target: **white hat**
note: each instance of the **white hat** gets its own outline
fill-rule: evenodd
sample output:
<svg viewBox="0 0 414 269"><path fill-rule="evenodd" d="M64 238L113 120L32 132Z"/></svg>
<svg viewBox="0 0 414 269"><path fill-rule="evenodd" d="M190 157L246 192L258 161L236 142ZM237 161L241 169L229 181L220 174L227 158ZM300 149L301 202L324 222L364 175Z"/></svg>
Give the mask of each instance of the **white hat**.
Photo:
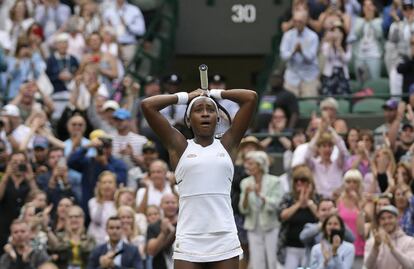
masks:
<svg viewBox="0 0 414 269"><path fill-rule="evenodd" d="M68 33L59 33L61 34L57 34L54 38L54 42L66 42L68 41L70 37Z"/></svg>
<svg viewBox="0 0 414 269"><path fill-rule="evenodd" d="M120 108L119 104L115 101L113 100L109 100L107 101L103 104L102 108L104 111L108 109L111 109L116 110Z"/></svg>
<svg viewBox="0 0 414 269"><path fill-rule="evenodd" d="M19 108L15 105L12 104L8 104L2 108L2 110L1 114L4 116L9 116L20 117L20 112Z"/></svg>

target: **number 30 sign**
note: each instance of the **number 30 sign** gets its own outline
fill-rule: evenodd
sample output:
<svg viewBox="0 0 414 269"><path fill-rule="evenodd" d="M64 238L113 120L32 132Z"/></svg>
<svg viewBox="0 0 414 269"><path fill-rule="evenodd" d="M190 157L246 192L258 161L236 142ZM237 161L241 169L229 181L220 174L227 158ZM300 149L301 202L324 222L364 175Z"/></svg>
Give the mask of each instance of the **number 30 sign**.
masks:
<svg viewBox="0 0 414 269"><path fill-rule="evenodd" d="M231 18L234 23L254 23L256 20L256 8L254 5L250 4L243 5L241 4L236 4L231 7L232 13L233 13L231 17Z"/></svg>

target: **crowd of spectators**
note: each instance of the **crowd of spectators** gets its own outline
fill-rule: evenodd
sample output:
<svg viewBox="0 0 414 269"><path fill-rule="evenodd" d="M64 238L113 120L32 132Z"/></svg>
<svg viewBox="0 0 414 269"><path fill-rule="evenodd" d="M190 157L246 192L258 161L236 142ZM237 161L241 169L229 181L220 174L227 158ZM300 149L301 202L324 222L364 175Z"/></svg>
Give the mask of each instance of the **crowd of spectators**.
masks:
<svg viewBox="0 0 414 269"><path fill-rule="evenodd" d="M0 268L62 269L105 268L171 268L178 211L179 191L165 150L143 116L140 105L144 98L159 94L171 94L179 91L182 78L177 73L162 77L148 76L142 84L125 74L125 67L131 60L137 46L152 46L141 40L160 1L130 0L77 1L51 0L3 0L0 5L0 85L3 101L0 117ZM261 132L266 137L247 136L242 140L235 165L231 199L240 241L244 251L239 268L263 269L308 267L313 268L414 268L414 164L414 100L396 97L383 102L384 123L374 130L355 128L338 116L339 103L331 95L349 95L351 71L362 82L380 77L383 64L390 81L390 94L414 93L412 67L414 10L412 1L293 0L291 17L282 24L283 36L279 54L286 64L284 72L277 72L270 77L271 90L263 95L257 119L250 132ZM319 96L323 97L305 130L297 128L299 116L298 98ZM171 124L184 133L191 135L184 121L186 105L173 105L161 111ZM238 105L227 100L219 103L229 115L218 126L220 134L226 130L238 109ZM283 175L273 175L271 170L273 153L283 154ZM211 89L226 89L226 77L215 73L209 79Z"/></svg>

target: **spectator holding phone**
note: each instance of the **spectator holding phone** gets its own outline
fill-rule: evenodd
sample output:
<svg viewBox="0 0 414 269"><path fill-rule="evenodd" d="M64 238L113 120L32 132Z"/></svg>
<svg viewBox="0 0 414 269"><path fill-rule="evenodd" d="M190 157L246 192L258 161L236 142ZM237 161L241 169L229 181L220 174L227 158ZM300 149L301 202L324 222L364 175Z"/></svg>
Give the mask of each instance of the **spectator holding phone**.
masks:
<svg viewBox="0 0 414 269"><path fill-rule="evenodd" d="M121 268L125 268L142 269L143 267L141 258L137 248L134 246L124 242L122 239L122 223L119 217L114 216L109 218L106 223L106 230L109 237L108 242L97 246L92 252L90 256L87 269L98 269Z"/></svg>
<svg viewBox="0 0 414 269"><path fill-rule="evenodd" d="M323 236L323 240L312 248L310 268L313 269L321 268L330 269L335 269L339 268L344 269L351 269L353 264L355 252L353 244L348 242L344 241L345 225L342 219L338 215L334 214L325 219L322 225Z"/></svg>
<svg viewBox="0 0 414 269"><path fill-rule="evenodd" d="M33 172L25 154L21 152L16 152L11 154L10 159L5 172L0 182L0 209L2 221L0 223L0 246L3 246L7 241L9 234L9 228L12 221L18 217L27 197L28 197L30 191L38 189L35 181ZM4 253L1 247L0 253Z"/></svg>

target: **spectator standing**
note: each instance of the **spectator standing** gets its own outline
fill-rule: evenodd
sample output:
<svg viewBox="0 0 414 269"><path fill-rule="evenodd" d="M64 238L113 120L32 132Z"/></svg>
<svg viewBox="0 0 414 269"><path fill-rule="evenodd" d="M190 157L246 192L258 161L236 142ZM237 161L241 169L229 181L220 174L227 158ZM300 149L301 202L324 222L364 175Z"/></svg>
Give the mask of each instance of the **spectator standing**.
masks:
<svg viewBox="0 0 414 269"><path fill-rule="evenodd" d="M15 1L14 5L10 8L10 14L9 18L3 18L6 22L6 30L9 34L11 41L11 48L9 52L14 53L16 48L17 42L20 36L25 36L26 32L29 27L34 21L29 12L26 1L22 0L18 0L20 1Z"/></svg>
<svg viewBox="0 0 414 269"><path fill-rule="evenodd" d="M385 47L385 63L388 71L390 83L390 91L391 95L402 95L402 89L403 77L397 71L397 66L401 61L403 56L410 56L410 44L411 34L410 30L414 25L414 17L413 0L402 0L402 8L403 18L402 20L394 21L391 25L388 36L388 40Z"/></svg>
<svg viewBox="0 0 414 269"><path fill-rule="evenodd" d="M277 210L278 215L282 225L279 234L277 254L279 262L284 265L284 269L295 269L300 266L305 266L307 263L307 258L305 246L301 241L299 237L300 232L307 223L317 223L317 204L319 201L319 197L315 192L315 187L311 170L305 166L299 166L294 169L292 174L293 182L292 191L284 195Z"/></svg>
<svg viewBox="0 0 414 269"><path fill-rule="evenodd" d="M305 26L309 15L305 11L300 12L295 12L293 15L294 28L288 31L283 35L280 47L280 54L282 59L287 62L287 68L284 77L284 86L287 90L292 91L297 97L310 96L317 96L319 85L319 68L317 60L317 52L319 44L319 40L317 34Z"/></svg>
<svg viewBox="0 0 414 269"><path fill-rule="evenodd" d="M89 214L91 219L88 229L88 234L99 244L103 243L106 239L106 233L104 224L106 223L109 218L116 215L115 201L116 181L116 175L109 171L105 171L100 174L95 190L95 196L88 201Z"/></svg>
<svg viewBox="0 0 414 269"><path fill-rule="evenodd" d="M142 163L142 150L143 146L147 141L147 137L131 132L131 113L125 109L121 108L116 110L113 114L115 121L117 132L114 134L112 143L113 147L114 156L123 160L127 165L129 169Z"/></svg>
<svg viewBox="0 0 414 269"><path fill-rule="evenodd" d="M10 225L14 219L16 219L20 215L20 210L24 204L27 197L30 191L38 189L35 180L34 175L26 155L20 152L16 152L11 154L5 173L0 182L0 207L2 214L2 220L0 223L0 245L4 246L8 238ZM0 248L0 253L2 253L4 249Z"/></svg>
<svg viewBox="0 0 414 269"><path fill-rule="evenodd" d="M16 51L14 55L7 58L7 66L8 91L6 95L7 98L13 98L17 95L22 84L29 80L35 80L39 78L41 73L45 71L46 65L41 56L38 52L32 52L30 47L28 41L25 36L20 38L17 42Z"/></svg>
<svg viewBox="0 0 414 269"><path fill-rule="evenodd" d="M374 230L373 235L368 241L365 248L364 262L366 269L410 268L414 268L414 238L405 234L398 226L398 210L392 205L382 207L376 216L380 229Z"/></svg>
<svg viewBox="0 0 414 269"><path fill-rule="evenodd" d="M366 199L363 195L362 175L357 169L351 169L344 174L344 189L337 202L338 208L338 213L346 224L352 231L355 238L354 244L355 248L355 259L353 269L361 269L363 265L363 261L365 241L365 213Z"/></svg>
<svg viewBox="0 0 414 269"><path fill-rule="evenodd" d="M134 54L137 43L137 39L143 36L146 30L144 18L142 13L140 9L124 0L116 0L113 7L105 10L102 15L104 24L110 25L116 29L118 43L120 44L120 56L125 65L131 61Z"/></svg>
<svg viewBox="0 0 414 269"><path fill-rule="evenodd" d="M357 40L353 50L355 61L354 66L357 77L360 82L364 82L364 80L375 79L379 78L381 74L383 46L383 31L381 27L382 23L382 19L378 15L377 8L373 0L363 0L363 17L356 18L354 27Z"/></svg>
<svg viewBox="0 0 414 269"><path fill-rule="evenodd" d="M66 4L62 4L60 0L45 0L42 4L38 4L36 7L34 16L36 21L41 24L41 25L44 30L44 33L46 40L59 30L61 30L65 23L69 18L71 13L70 9Z"/></svg>
<svg viewBox="0 0 414 269"><path fill-rule="evenodd" d="M90 134L91 143L85 147L81 147L70 155L68 159L68 167L82 173L82 198L81 205L85 212L88 212L88 208L87 204L90 198L92 198L96 183L98 181L98 177L103 171L108 170L116 174L116 178L117 184L126 184L127 170L125 163L121 160L114 158L112 154L112 142L107 134L101 130L96 130ZM89 148L95 148L97 151L97 157L89 157L86 155Z"/></svg>
<svg viewBox="0 0 414 269"><path fill-rule="evenodd" d="M321 94L325 96L334 95L345 95L350 94L348 62L349 63L352 55L350 46L347 43L347 35L342 24L335 24L329 31L325 32L324 38L321 47L320 55L322 60L322 81Z"/></svg>
<svg viewBox="0 0 414 269"><path fill-rule="evenodd" d="M323 119L315 136L314 136L309 144L308 150L306 156L306 160L314 174L316 190L316 192L324 197L333 197L335 191L340 188L342 184L343 166L348 153L344 142L340 136L335 131L332 127L327 127L327 120ZM337 158L332 160L331 157L335 144L339 151Z"/></svg>
<svg viewBox="0 0 414 269"><path fill-rule="evenodd" d="M281 199L283 192L279 178L269 174L269 158L265 152L261 151L252 151L247 154L245 164L247 168L247 172L250 176L242 180L239 207L241 213L245 215L244 228L248 230L249 254L252 268L258 268L269 269L276 268L277 262L275 254L280 223L277 218L276 208Z"/></svg>

